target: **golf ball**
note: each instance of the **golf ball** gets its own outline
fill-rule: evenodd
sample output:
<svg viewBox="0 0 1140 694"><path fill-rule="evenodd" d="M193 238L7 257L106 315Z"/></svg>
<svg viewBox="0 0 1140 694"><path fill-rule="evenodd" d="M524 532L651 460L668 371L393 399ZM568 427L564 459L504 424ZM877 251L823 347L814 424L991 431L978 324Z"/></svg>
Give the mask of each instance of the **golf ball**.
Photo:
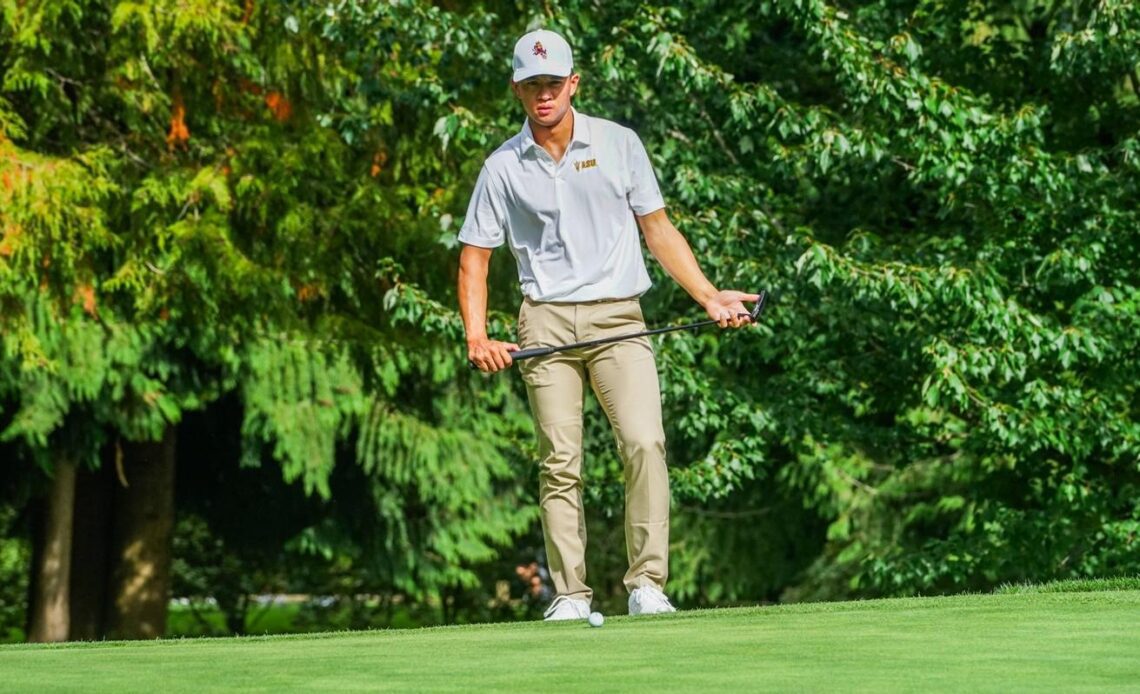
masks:
<svg viewBox="0 0 1140 694"><path fill-rule="evenodd" d="M604 616L599 612L593 612L589 615L588 620L589 624L593 627L601 627L604 622Z"/></svg>

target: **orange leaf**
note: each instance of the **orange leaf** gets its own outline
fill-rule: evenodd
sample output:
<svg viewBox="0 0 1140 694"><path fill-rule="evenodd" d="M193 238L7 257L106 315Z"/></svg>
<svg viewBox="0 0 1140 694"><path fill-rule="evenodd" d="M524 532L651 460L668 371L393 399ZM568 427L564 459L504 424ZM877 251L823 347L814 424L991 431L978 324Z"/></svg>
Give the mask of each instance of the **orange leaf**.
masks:
<svg viewBox="0 0 1140 694"><path fill-rule="evenodd" d="M22 233L22 229L19 225L13 224L5 227L2 239L0 242L0 256L9 257L14 253L16 241Z"/></svg>
<svg viewBox="0 0 1140 694"><path fill-rule="evenodd" d="M382 150L380 150L375 153L370 170L370 175L374 178L380 174L387 160L388 156L386 152Z"/></svg>
<svg viewBox="0 0 1140 694"><path fill-rule="evenodd" d="M275 119L280 122L284 122L290 118L292 114L292 110L291 103L279 91L270 91L265 98L265 102L272 112Z"/></svg>
<svg viewBox="0 0 1140 694"><path fill-rule="evenodd" d="M166 139L169 148L172 149L179 145L183 145L189 140L190 134L187 126L185 122L185 109L180 90L176 88L174 95L174 101L170 129Z"/></svg>
<svg viewBox="0 0 1140 694"><path fill-rule="evenodd" d="M322 289L317 284L307 284L300 286L297 290L297 296L299 301L303 303L311 301L320 297L323 293Z"/></svg>
<svg viewBox="0 0 1140 694"><path fill-rule="evenodd" d="M95 291L93 286L89 285L81 285L77 291L82 302L84 311L91 316L97 315L97 307Z"/></svg>

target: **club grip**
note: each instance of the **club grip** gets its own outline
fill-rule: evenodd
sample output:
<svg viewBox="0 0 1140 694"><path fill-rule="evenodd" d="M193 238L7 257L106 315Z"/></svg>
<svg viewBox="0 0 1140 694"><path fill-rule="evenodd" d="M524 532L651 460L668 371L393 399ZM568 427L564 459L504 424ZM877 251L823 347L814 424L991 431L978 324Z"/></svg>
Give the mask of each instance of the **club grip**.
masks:
<svg viewBox="0 0 1140 694"><path fill-rule="evenodd" d="M540 347L508 352L514 361L517 361L538 356L543 356L557 351L557 348L547 347ZM475 369L478 368L476 364L469 360L468 362L469 368Z"/></svg>
<svg viewBox="0 0 1140 694"><path fill-rule="evenodd" d="M533 348L510 352L511 357L515 361L521 360L538 356L543 356L555 352L556 348L546 347L536 347L538 348Z"/></svg>

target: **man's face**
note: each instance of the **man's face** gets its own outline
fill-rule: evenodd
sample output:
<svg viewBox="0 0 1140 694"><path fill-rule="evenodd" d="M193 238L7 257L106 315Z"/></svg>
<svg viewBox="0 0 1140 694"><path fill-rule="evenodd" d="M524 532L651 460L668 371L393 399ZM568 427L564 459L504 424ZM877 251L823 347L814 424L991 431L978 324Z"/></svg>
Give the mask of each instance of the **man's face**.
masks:
<svg viewBox="0 0 1140 694"><path fill-rule="evenodd" d="M579 77L576 73L566 77L560 77L545 75L539 75L517 83L512 82L512 89L519 99L532 122L540 126L550 127L558 123L570 109L572 96L576 93Z"/></svg>

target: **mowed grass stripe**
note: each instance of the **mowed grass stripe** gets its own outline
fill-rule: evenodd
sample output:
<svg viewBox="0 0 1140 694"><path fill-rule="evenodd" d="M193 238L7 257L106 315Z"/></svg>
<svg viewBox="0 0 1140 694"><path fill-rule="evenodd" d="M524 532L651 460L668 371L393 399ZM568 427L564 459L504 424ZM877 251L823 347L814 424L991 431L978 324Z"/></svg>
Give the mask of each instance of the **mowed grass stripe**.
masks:
<svg viewBox="0 0 1140 694"><path fill-rule="evenodd" d="M472 690L697 691L714 687L735 690L976 690L1140 691L1140 590L1091 593L1041 593L875 601L685 612L669 616L634 619L612 616L600 630L577 623L552 624L532 623L280 637L0 647L0 676L5 691L400 690L468 691Z"/></svg>

